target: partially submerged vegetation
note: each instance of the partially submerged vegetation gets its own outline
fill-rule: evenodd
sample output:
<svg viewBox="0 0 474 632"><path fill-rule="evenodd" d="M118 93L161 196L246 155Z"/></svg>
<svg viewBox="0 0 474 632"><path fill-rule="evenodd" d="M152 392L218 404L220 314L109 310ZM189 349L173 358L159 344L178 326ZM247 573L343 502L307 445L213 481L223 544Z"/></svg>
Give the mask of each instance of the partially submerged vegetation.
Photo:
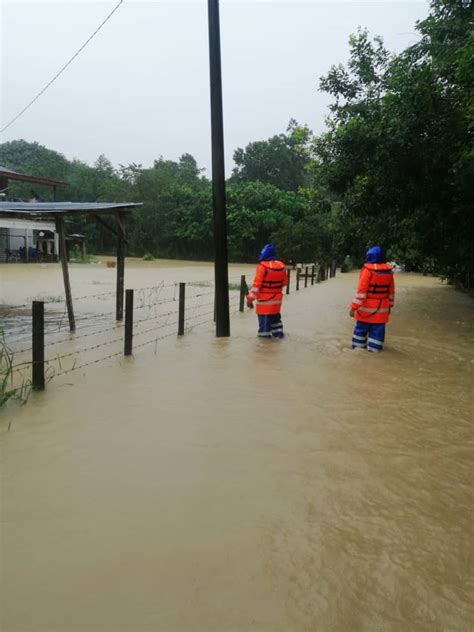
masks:
<svg viewBox="0 0 474 632"><path fill-rule="evenodd" d="M14 358L14 353L9 347L6 342L4 332L0 328L0 407L5 406L10 400L22 404L26 402L31 392L31 381L23 377L20 377L20 383L17 387L14 382L15 373Z"/></svg>

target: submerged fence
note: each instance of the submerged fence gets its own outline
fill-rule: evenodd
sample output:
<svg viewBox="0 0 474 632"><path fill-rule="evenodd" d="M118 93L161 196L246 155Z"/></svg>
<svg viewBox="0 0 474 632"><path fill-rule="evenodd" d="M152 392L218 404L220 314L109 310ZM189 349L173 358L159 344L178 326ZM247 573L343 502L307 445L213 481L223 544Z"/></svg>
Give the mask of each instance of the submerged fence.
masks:
<svg viewBox="0 0 474 632"><path fill-rule="evenodd" d="M125 320L110 322L115 316L115 310L104 311L90 308L93 302L114 300L115 292L75 297L74 301L84 301L86 305L84 312L76 315L76 332L70 333L67 324L66 310L58 311L55 299L33 301L31 307L31 319L25 319L27 305L13 306L6 309L10 315L10 325L4 332L3 344L9 349L8 377L13 388L20 381L22 393L26 384L35 390L43 390L48 382L57 377L122 356L130 356L137 350L154 344L156 354L160 340L173 336L185 336L190 330L215 320L215 308L214 289L209 281L162 283L156 286L125 290ZM335 261L330 264L302 266L288 270L288 281L286 295L335 276ZM243 312L248 291L246 275L229 279L229 302L232 313Z"/></svg>

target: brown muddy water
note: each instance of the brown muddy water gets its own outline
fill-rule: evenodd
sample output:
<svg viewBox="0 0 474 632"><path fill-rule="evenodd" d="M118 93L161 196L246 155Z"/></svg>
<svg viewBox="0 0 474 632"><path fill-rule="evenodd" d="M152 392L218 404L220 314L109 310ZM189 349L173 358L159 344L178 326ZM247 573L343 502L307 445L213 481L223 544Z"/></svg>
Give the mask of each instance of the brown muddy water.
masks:
<svg viewBox="0 0 474 632"><path fill-rule="evenodd" d="M139 348L127 362L118 357L52 379L44 393L34 394L24 407L10 407L1 413L0 436L2 463L1 526L2 631L76 632L164 630L343 630L473 630L473 430L472 426L473 306L471 299L429 277L398 274L396 308L388 328L386 350L380 355L350 350L351 321L346 313L357 276L349 273L290 295L282 310L287 336L283 341L257 340L254 313L232 314L232 338L215 340L210 322L189 329L183 338L169 337ZM12 265L0 267L2 301L20 305L39 293L61 295L59 268ZM144 287L168 281L213 279L210 266L156 262L128 266L126 286ZM72 266L72 281L76 296L113 290L115 271L99 266ZM114 306L84 299L81 326ZM159 302L144 291L145 313L153 312ZM235 266L231 277L253 269ZM69 349L78 343L65 341L62 348ZM158 296L171 296L171 285Z"/></svg>

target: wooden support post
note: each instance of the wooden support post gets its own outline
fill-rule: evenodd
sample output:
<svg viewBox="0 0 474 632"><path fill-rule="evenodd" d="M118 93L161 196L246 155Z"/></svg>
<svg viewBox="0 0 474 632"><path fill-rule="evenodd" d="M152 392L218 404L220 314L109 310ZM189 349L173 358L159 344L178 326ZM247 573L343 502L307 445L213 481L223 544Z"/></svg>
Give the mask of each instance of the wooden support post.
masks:
<svg viewBox="0 0 474 632"><path fill-rule="evenodd" d="M300 270L298 267L297 271L296 280L296 291L299 291L300 275Z"/></svg>
<svg viewBox="0 0 474 632"><path fill-rule="evenodd" d="M59 252L61 261L67 309L70 332L75 331L75 321L70 283L68 267L68 262L66 240L64 220L61 216L56 219L56 228L59 238Z"/></svg>
<svg viewBox="0 0 474 632"><path fill-rule="evenodd" d="M304 286L306 289L308 282L308 266L306 266L305 269L305 282Z"/></svg>
<svg viewBox="0 0 474 632"><path fill-rule="evenodd" d="M178 327L178 335L184 335L185 317L185 288L186 284L180 281L179 286L179 304Z"/></svg>
<svg viewBox="0 0 474 632"><path fill-rule="evenodd" d="M117 244L117 262L116 267L117 267L116 290L116 320L119 321L123 320L124 285L125 250L125 237L121 214L117 213L117 231L118 235Z"/></svg>
<svg viewBox="0 0 474 632"><path fill-rule="evenodd" d="M244 308L246 295L246 290L247 286L246 281L246 276L241 274L240 295L239 306L239 310L240 312L244 312Z"/></svg>
<svg viewBox="0 0 474 632"><path fill-rule="evenodd" d="M128 289L125 293L125 317L124 340L124 355L127 356L132 354L133 344L133 322L134 300L134 289Z"/></svg>
<svg viewBox="0 0 474 632"><path fill-rule="evenodd" d="M337 263L336 259L333 259L332 261L332 265L331 274L332 278L335 278L336 275Z"/></svg>
<svg viewBox="0 0 474 632"><path fill-rule="evenodd" d="M311 285L314 285L315 277L315 264L312 265L311 278Z"/></svg>
<svg viewBox="0 0 474 632"><path fill-rule="evenodd" d="M45 386L44 355L44 302L40 301L33 301L32 306L32 385L34 390L44 390Z"/></svg>
<svg viewBox="0 0 474 632"><path fill-rule="evenodd" d="M287 282L286 291L286 295L289 295L290 293L290 287L291 273L291 269L288 269L287 272Z"/></svg>

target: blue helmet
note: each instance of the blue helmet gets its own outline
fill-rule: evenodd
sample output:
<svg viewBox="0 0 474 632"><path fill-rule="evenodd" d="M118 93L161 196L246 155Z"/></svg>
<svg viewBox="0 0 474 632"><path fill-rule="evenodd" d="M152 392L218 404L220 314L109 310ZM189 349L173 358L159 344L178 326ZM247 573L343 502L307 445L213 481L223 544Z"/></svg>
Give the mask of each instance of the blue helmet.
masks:
<svg viewBox="0 0 474 632"><path fill-rule="evenodd" d="M381 262L382 256L382 251L381 247L377 246L374 246L367 251L365 255L365 261L368 263L377 263Z"/></svg>
<svg viewBox="0 0 474 632"><path fill-rule="evenodd" d="M269 243L268 242L263 248L260 253L258 260L259 262L267 260L275 260L277 256L275 248L273 244Z"/></svg>

